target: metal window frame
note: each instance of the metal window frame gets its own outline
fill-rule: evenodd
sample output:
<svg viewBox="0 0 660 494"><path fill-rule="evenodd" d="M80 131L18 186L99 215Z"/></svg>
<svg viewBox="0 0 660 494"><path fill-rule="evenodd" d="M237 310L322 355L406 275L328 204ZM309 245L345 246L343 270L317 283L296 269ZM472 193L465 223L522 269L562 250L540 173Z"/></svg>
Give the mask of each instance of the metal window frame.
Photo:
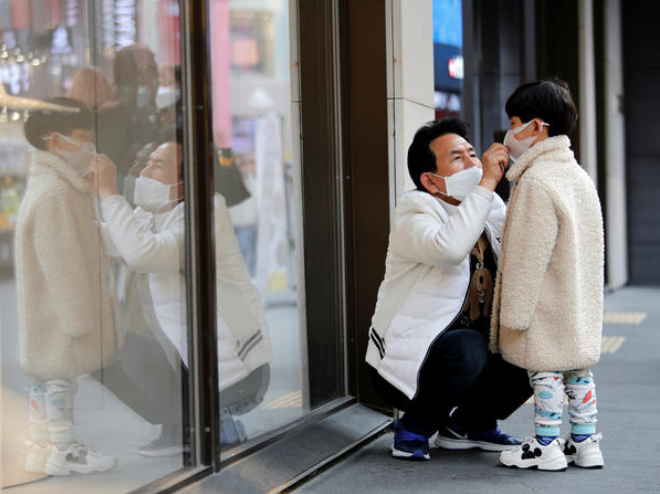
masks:
<svg viewBox="0 0 660 494"><path fill-rule="evenodd" d="M191 388L191 417L195 417L191 444L191 453L198 464L211 466L215 472L220 468L218 371L217 362L215 259L214 236L213 230L214 160L210 88L211 72L209 30L208 22L210 9L209 0L182 0L181 18L182 28L182 87L185 98L184 113L186 126L184 134L186 205L186 270L188 285L188 316L190 359L193 381Z"/></svg>
<svg viewBox="0 0 660 494"><path fill-rule="evenodd" d="M302 131L301 167L304 282L306 329L313 338L307 337L307 360L309 408L314 408L347 394L345 289L344 210L341 125L341 106L339 56L338 5L334 0L319 0L314 2L298 1L300 64L300 82L302 105L301 125Z"/></svg>
<svg viewBox="0 0 660 494"><path fill-rule="evenodd" d="M209 227L212 223L213 208L214 160L211 111L211 97L209 89L210 71L210 52L208 30L209 0L181 0L180 9L182 63L182 92L185 129L183 133L185 166L184 175L186 206L185 211L186 245L187 321L189 343L190 381L188 403L191 418L190 431L190 450L184 460L192 464L132 491L131 494L172 493L201 480L220 470L219 425L219 403L215 314L215 266L213 230Z"/></svg>
<svg viewBox="0 0 660 494"><path fill-rule="evenodd" d="M388 125L387 60L387 5L381 0L364 0L360 2L341 0L340 7L342 112L343 174L346 257L345 275L347 280L346 304L348 335L349 392L357 397L359 402L374 408L391 412L391 408L378 397L372 385L370 372L365 360L369 329L376 302L378 288L384 276L390 224L390 198L389 153L391 144Z"/></svg>

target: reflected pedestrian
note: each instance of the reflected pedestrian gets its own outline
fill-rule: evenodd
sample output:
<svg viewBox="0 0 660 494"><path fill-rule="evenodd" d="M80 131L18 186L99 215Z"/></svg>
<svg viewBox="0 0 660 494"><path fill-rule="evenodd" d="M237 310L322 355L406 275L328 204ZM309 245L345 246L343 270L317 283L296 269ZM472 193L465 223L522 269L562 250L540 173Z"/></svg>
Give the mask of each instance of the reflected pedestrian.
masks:
<svg viewBox="0 0 660 494"><path fill-rule="evenodd" d="M118 187L123 188L123 180L132 166L136 154L146 143L158 140L158 133L161 127L156 100L159 84L158 67L153 53L145 44L134 44L123 48L116 53L113 65L113 79L115 90L113 97L98 109L98 136L97 141L99 152L108 156L117 165Z"/></svg>
<svg viewBox="0 0 660 494"><path fill-rule="evenodd" d="M75 74L70 88L67 95L68 97L79 101L86 105L88 109L95 110L112 97L112 86L106 75L101 69L94 67L83 67Z"/></svg>

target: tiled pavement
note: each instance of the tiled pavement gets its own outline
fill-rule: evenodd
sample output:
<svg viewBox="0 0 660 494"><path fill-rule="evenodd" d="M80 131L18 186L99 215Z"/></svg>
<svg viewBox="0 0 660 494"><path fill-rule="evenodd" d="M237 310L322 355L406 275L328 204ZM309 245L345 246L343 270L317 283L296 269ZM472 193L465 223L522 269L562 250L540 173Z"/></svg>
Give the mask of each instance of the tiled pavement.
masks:
<svg viewBox="0 0 660 494"><path fill-rule="evenodd" d="M599 405L599 430L605 435L601 444L607 466L601 470L585 470L572 467L565 472L555 473L516 470L498 466L496 454L475 451L453 452L432 448L430 462L407 462L390 458L388 453L393 433L387 433L295 489L295 493L329 494L334 493L475 493L482 494L554 493L598 494L613 493L660 492L660 325L660 288L644 288L626 287L606 296L606 323L604 327L604 350L600 363L594 367ZM508 432L523 436L532 432L532 404L526 404L500 426Z"/></svg>

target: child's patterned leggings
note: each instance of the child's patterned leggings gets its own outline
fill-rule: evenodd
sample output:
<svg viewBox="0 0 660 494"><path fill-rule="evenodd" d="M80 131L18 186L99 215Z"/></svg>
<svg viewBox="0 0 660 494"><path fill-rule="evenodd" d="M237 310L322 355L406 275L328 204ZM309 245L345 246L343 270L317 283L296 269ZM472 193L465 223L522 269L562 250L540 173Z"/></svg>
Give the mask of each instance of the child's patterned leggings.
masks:
<svg viewBox="0 0 660 494"><path fill-rule="evenodd" d="M59 379L46 381L34 380L30 388L29 397L28 422L30 437L33 441L42 441L54 443L65 443L72 442L74 437L73 402L78 386L76 380L66 380Z"/></svg>
<svg viewBox="0 0 660 494"><path fill-rule="evenodd" d="M536 435L556 437L560 435L564 397L564 391L568 398L568 409L572 434L594 434L596 430L597 414L595 387L592 372L587 369L562 372L530 372L530 382L534 392Z"/></svg>

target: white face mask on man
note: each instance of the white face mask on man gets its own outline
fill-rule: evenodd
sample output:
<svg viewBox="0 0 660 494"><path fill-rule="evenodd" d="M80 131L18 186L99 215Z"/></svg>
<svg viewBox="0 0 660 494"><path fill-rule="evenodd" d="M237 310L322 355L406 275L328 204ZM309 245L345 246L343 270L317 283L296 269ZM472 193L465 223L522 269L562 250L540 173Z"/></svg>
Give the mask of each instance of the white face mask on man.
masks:
<svg viewBox="0 0 660 494"><path fill-rule="evenodd" d="M59 148L56 151L62 158L65 161L83 177L87 175L90 159L96 155L96 149L93 143L88 141L82 141L57 133L58 137L70 144L77 147L78 151L70 151Z"/></svg>
<svg viewBox="0 0 660 494"><path fill-rule="evenodd" d="M135 180L134 197L134 203L146 211L153 213L157 213L161 211L168 205L176 201L170 198L170 192L172 187L178 186L181 182L174 184L165 184L161 182L144 176L140 176Z"/></svg>
<svg viewBox="0 0 660 494"><path fill-rule="evenodd" d="M445 177L432 173L431 174L445 181L446 193L439 191L442 194L460 201L463 201L467 196L481 181L483 174L482 168L475 166L469 168L453 174L453 175Z"/></svg>
<svg viewBox="0 0 660 494"><path fill-rule="evenodd" d="M538 137L533 135L525 139L519 140L513 137L522 131L534 122L534 118L528 122L515 129L510 129L506 132L503 145L509 149L511 161L515 161L531 147L533 143ZM549 126L549 123L541 122L541 126Z"/></svg>

